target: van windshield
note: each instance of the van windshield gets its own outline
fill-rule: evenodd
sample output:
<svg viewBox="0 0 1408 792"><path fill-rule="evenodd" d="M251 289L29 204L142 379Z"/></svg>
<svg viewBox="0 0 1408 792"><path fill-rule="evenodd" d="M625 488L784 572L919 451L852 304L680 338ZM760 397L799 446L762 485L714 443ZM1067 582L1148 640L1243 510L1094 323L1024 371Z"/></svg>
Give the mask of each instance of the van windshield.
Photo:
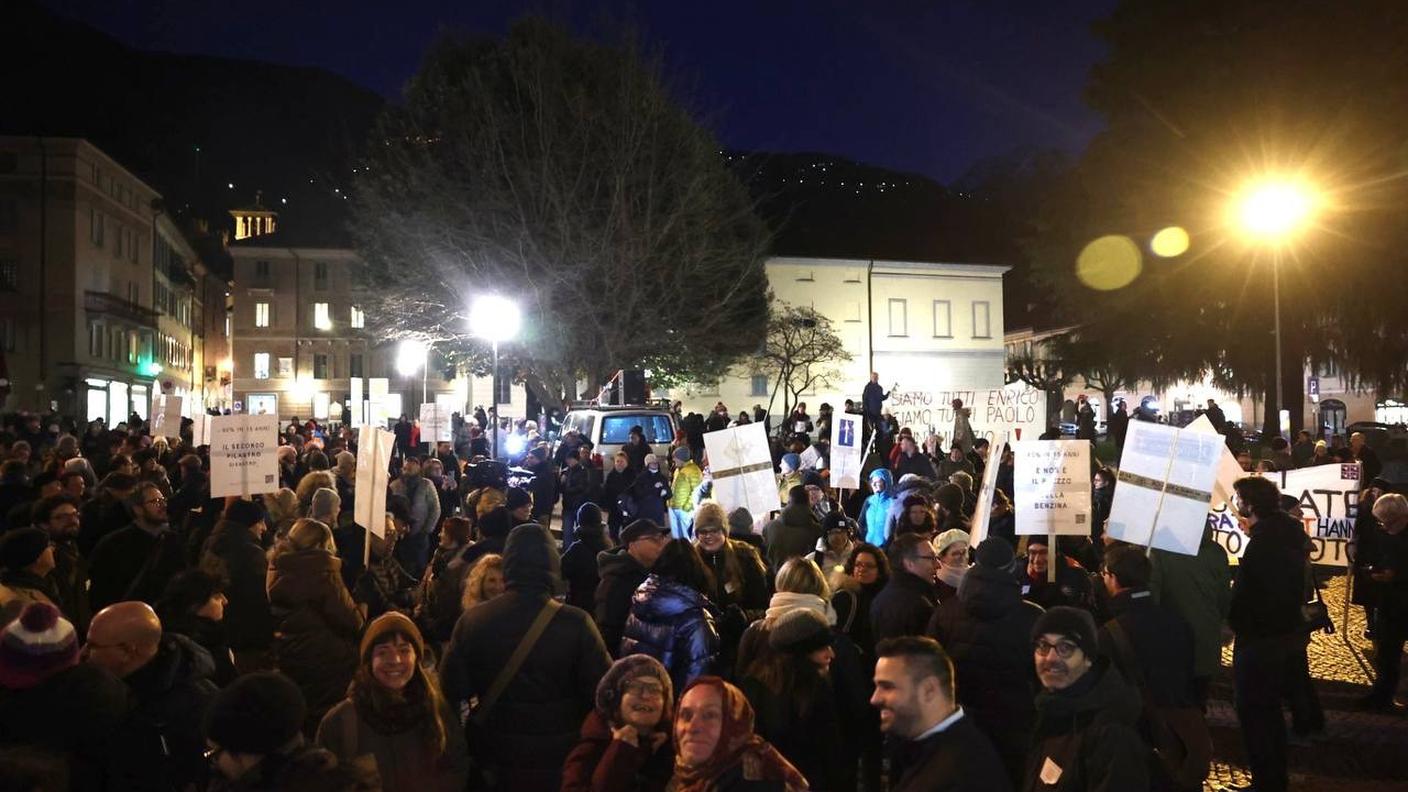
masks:
<svg viewBox="0 0 1408 792"><path fill-rule="evenodd" d="M669 443L674 439L669 417L665 415L639 414L604 414L602 422L601 442L605 444L624 444L627 440L632 427L639 425L642 429L647 443L656 444Z"/></svg>

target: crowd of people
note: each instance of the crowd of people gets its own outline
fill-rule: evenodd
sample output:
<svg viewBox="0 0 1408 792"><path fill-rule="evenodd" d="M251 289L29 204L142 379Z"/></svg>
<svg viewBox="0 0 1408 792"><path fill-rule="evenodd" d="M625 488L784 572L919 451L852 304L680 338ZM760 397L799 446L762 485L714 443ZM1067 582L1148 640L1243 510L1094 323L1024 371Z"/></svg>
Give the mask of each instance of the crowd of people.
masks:
<svg viewBox="0 0 1408 792"><path fill-rule="evenodd" d="M1236 708L1256 789L1286 789L1287 743L1325 729L1308 673L1303 605L1314 584L1303 527L1269 478L1239 479L1234 509L1252 537L1237 571L1209 533L1194 556L1115 543L1101 530L1118 476L1108 467L1092 471L1094 522L1089 538L1015 535L1012 454L974 435L960 402L950 448L883 421L884 392L874 378L854 410L877 439L861 473L867 489L843 494L829 483L830 406L814 421L800 404L775 434L776 508L757 515L716 502L708 460L695 435L741 419L687 415L667 454L656 455L639 431L607 461L574 431L546 439L525 423L482 432L477 419L456 420L456 441L420 444L413 422L398 422L382 535L356 524L356 434L294 419L280 432L278 490L247 498L210 496L208 448L183 437L152 437L141 419L68 433L28 415L7 422L0 445L0 772L28 790L681 790L1171 790L1200 788L1212 750L1203 714L1230 628ZM1357 563L1374 598L1377 679L1365 707L1394 712L1402 646L1408 634L1408 499L1371 477L1360 511ZM973 526L978 486L988 465L1000 466L987 525ZM487 458L506 433L525 437L521 469ZM1283 701L1292 705L1293 737L1282 720Z"/></svg>

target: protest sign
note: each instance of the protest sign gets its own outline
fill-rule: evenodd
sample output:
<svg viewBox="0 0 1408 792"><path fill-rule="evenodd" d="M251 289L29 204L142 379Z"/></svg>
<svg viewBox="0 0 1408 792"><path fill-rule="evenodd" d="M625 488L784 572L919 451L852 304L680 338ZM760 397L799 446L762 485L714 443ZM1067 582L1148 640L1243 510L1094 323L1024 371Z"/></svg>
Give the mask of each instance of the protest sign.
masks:
<svg viewBox="0 0 1408 792"><path fill-rule="evenodd" d="M1313 547L1310 556L1312 563L1342 567L1348 567L1348 546L1357 517L1360 491L1362 484L1360 463L1334 464L1260 474L1276 483L1283 494L1296 497L1300 504L1306 531ZM1216 506L1206 514L1206 524L1213 529L1213 537L1233 558L1239 558L1244 554L1249 538L1241 528L1230 506L1225 503Z"/></svg>
<svg viewBox="0 0 1408 792"><path fill-rule="evenodd" d="M1087 440L1030 440L1014 443L1014 489L1016 534L1021 535L1041 534L1089 536L1091 515L1090 444Z"/></svg>
<svg viewBox="0 0 1408 792"><path fill-rule="evenodd" d="M977 501L971 524L971 538L970 545L975 547L987 537L991 516L992 506L997 477L1008 436L1006 432L1001 432L989 445Z"/></svg>
<svg viewBox="0 0 1408 792"><path fill-rule="evenodd" d="M204 445L209 445L211 434L211 421L214 416L207 413L203 413L198 415L194 416L192 424L192 447L198 447Z"/></svg>
<svg viewBox="0 0 1408 792"><path fill-rule="evenodd" d="M388 424L389 380L385 378L369 378L367 382L368 388L368 408L367 423L377 427L385 428Z"/></svg>
<svg viewBox="0 0 1408 792"><path fill-rule="evenodd" d="M761 422L709 432L704 437L713 487L713 497L728 513L737 508L746 508L757 519L781 507L765 427Z"/></svg>
<svg viewBox="0 0 1408 792"><path fill-rule="evenodd" d="M834 416L834 425L831 449L831 486L841 489L858 489L860 485L860 475L862 466L861 445L863 438L863 429L862 416L853 414L840 414Z"/></svg>
<svg viewBox="0 0 1408 792"><path fill-rule="evenodd" d="M210 488L212 497L245 496L279 491L277 454L278 440L278 417L273 415L231 415L211 417L209 433L210 457Z"/></svg>
<svg viewBox="0 0 1408 792"><path fill-rule="evenodd" d="M1225 441L1219 461L1218 471L1213 488L1213 498L1210 504L1210 508L1231 502L1232 484L1239 478L1245 475L1235 457L1226 446ZM1201 415L1184 428L1222 437L1216 430L1206 415Z"/></svg>
<svg viewBox="0 0 1408 792"><path fill-rule="evenodd" d="M961 399L965 409L970 410L970 423L976 439L995 440L999 432L1011 432L1014 439L1034 439L1046 430L1046 393L1023 383L1015 383L998 389L919 390L902 391L897 387L891 391L886 405L901 427L912 426L918 438L920 430L936 434L940 437L940 448L946 452L951 446L955 416L952 400Z"/></svg>
<svg viewBox="0 0 1408 792"><path fill-rule="evenodd" d="M425 443L452 442L452 408L448 405L444 405L436 403L421 403L419 416L421 441Z"/></svg>
<svg viewBox="0 0 1408 792"><path fill-rule="evenodd" d="M363 394L363 381L361 377L351 377L349 401L350 413L348 425L353 428L360 428L366 421L366 405Z"/></svg>
<svg viewBox="0 0 1408 792"><path fill-rule="evenodd" d="M1131 543L1189 555L1197 555L1224 444L1221 436L1139 421L1131 421L1123 452L1106 533L1112 538Z"/></svg>
<svg viewBox="0 0 1408 792"><path fill-rule="evenodd" d="M153 395L153 402L151 412L152 420L151 436L157 437L180 438L180 432L183 397L164 394Z"/></svg>
<svg viewBox="0 0 1408 792"><path fill-rule="evenodd" d="M383 537L385 530L386 494L389 482L389 469L394 443L394 434L386 429L365 424L359 430L355 481L354 522L379 537Z"/></svg>

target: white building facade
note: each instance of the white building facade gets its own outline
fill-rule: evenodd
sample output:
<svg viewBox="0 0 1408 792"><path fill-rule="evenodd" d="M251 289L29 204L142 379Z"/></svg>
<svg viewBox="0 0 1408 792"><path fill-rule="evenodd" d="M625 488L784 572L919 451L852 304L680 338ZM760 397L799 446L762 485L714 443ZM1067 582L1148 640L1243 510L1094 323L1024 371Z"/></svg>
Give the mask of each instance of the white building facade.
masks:
<svg viewBox="0 0 1408 792"><path fill-rule="evenodd" d="M812 415L823 401L840 410L847 398L858 400L871 371L877 371L886 390L897 383L905 390L942 390L962 388L995 388L1004 385L1003 275L1009 267L973 264L817 258L774 257L765 263L769 286L777 303L812 308L830 320L851 360L834 365L829 386L819 386L801 395ZM779 414L784 403L780 392L775 395L778 373L756 360L743 361L720 383L672 389L668 397L682 401L684 410L706 413L721 400L732 414L761 405Z"/></svg>

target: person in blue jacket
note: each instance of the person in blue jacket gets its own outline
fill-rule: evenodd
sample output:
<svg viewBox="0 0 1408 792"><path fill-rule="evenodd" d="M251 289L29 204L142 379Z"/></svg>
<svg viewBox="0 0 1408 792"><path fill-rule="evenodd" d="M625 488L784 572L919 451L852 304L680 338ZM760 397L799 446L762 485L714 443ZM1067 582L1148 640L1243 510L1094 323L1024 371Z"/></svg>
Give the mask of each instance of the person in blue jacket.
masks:
<svg viewBox="0 0 1408 792"><path fill-rule="evenodd" d="M866 542L882 548L888 545L891 538L888 526L888 513L893 499L892 492L892 480L890 472L882 467L871 472L869 478L872 494L866 498L861 510L860 527L866 538Z"/></svg>

